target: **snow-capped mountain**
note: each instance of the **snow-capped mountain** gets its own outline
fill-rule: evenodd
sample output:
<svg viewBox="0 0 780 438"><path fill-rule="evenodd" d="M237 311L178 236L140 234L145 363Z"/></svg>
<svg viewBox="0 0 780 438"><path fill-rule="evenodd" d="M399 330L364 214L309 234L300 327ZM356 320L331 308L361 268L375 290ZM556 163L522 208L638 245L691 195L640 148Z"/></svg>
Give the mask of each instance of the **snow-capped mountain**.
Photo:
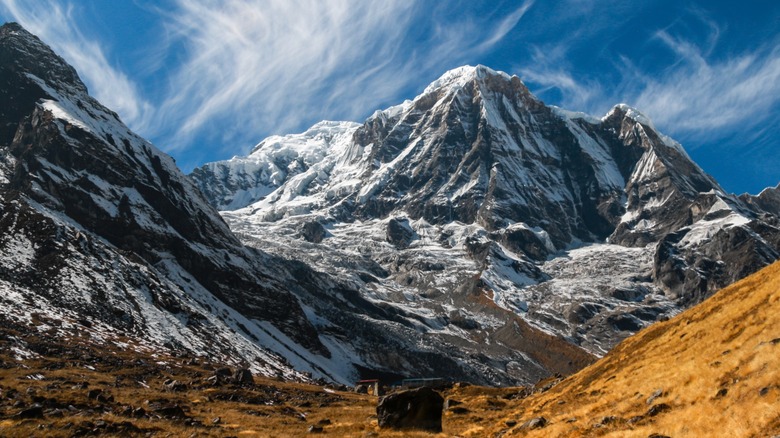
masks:
<svg viewBox="0 0 780 438"><path fill-rule="evenodd" d="M248 235L241 243L191 180L179 171L172 159L129 130L114 113L90 97L74 69L37 38L14 23L0 27L0 211L0 296L6 319L63 337L87 332L95 342L204 355L216 360L247 366L262 374L302 380L306 375L349 384L362 376L439 376L481 383L525 383L551 374L572 372L590 361L592 357L564 341L534 329L508 310L490 307L479 312L479 321L471 317L467 305L424 312L399 300L376 299L364 289L383 282L389 273L378 263L355 253L332 253L343 264L355 267L344 277L335 269L318 269L326 259L286 257L270 253ZM323 155L350 138L357 125L324 123L294 140L288 137L264 143L254 162L237 160L227 173L254 177L207 193L237 207L282 185L293 191L290 181L328 158ZM313 241L329 232L315 223L305 228ZM306 251L305 242L296 241L295 251ZM319 183L315 176L305 184L310 188ZM480 309L479 295L469 305ZM284 248L284 236L272 246Z"/></svg>
<svg viewBox="0 0 780 438"><path fill-rule="evenodd" d="M665 318L780 257L776 211L728 194L690 159L680 144L658 132L648 118L627 105L617 105L601 119L548 106L533 96L519 78L481 66L457 68L443 75L413 100L371 115L363 124L324 122L301 134L265 139L246 157L208 164L190 175L244 242L285 257L306 261L317 269L348 279L366 300L419 315L423 333L459 325L461 338L505 333L507 327L489 316L494 306L517 315L539 329L562 337L596 354L603 354L621 339L658 319Z"/></svg>

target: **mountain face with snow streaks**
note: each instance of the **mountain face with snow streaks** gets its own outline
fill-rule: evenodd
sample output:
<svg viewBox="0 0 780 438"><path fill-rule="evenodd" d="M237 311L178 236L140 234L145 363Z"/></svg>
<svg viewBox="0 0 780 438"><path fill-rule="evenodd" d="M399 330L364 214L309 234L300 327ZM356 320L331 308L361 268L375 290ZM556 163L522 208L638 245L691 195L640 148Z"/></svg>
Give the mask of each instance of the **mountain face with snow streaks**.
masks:
<svg viewBox="0 0 780 438"><path fill-rule="evenodd" d="M5 24L0 30L0 135L0 299L14 322L60 334L87 331L95 342L122 344L131 336L135 345L205 356L251 368L265 375L294 379L319 378L346 383L361 378L440 377L486 384L520 384L577 370L627 336L690 305L780 257L777 189L768 189L757 196L730 196L692 161L679 144L658 132L646 116L623 104L600 119L545 105L531 94L520 79L481 66L459 68L446 73L414 99L375 113L364 122L321 122L301 134L268 137L247 156L205 165L186 178L171 159L128 129L115 114L90 97L74 69L17 24Z"/></svg>
<svg viewBox="0 0 780 438"><path fill-rule="evenodd" d="M605 117L597 118L548 106L533 96L520 79L480 66L450 70L413 100L374 114L361 125L329 122L300 134L264 140L246 157L206 165L190 175L205 192L222 194L209 200L244 241L282 256L304 260L320 270L351 278L364 297L388 305L408 307L417 314L457 321L464 317L474 332L499 330L481 321L485 306L469 308L469 297L483 297L546 332L559 336L601 355L626 336L675 313L780 257L776 211L759 203L774 205L770 194L751 200L730 195L690 159L680 144L658 132L648 118L628 105L616 105ZM257 168L280 167L272 157L278 150L288 150L287 171L252 195L251 178L242 173L248 162ZM227 185L219 181L242 181L241 197ZM340 135L321 140L333 126L338 126ZM307 153L323 158L307 163ZM310 239L311 229L320 230L315 240Z"/></svg>
<svg viewBox="0 0 780 438"><path fill-rule="evenodd" d="M435 314L423 315L413 309L363 295L361 288L389 275L383 267L359 255L344 254L345 261L356 268L348 275L319 267L320 260L269 253L263 244L244 235L241 242L203 195L199 187L220 205L237 205L270 193L292 199L324 185L337 164L344 170L358 154L358 148L340 154L342 161L329 164L324 155L350 137L358 124L322 123L293 142L269 141L257 152L263 156L237 170L236 166L213 167L214 177L197 185L178 170L172 159L129 130L115 114L90 97L75 71L37 38L14 23L0 27L0 95L9 105L0 110L0 269L0 298L9 318L38 330L55 330L60 337L87 330L93 340L124 345L128 337L137 345L200 356L248 367L265 375L294 379L318 378L345 383L375 375L409 376L434 375L482 383L514 383L530 381L555 373L568 373L591 361L591 356L557 338L534 329L505 309L492 309L491 324L522 334L522 338L482 345L494 331L463 337L462 329ZM325 224L310 222L307 234L314 241L331 235ZM40 313L62 324L36 327ZM457 316L460 325L471 326L467 316ZM285 183L286 194L274 190Z"/></svg>

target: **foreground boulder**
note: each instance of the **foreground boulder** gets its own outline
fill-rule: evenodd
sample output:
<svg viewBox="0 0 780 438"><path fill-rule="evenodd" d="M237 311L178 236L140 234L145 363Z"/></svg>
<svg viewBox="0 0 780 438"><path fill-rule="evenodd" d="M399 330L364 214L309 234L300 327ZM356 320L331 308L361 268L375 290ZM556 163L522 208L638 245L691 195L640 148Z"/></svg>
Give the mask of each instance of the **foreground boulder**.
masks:
<svg viewBox="0 0 780 438"><path fill-rule="evenodd" d="M443 396L431 389L423 387L416 389L391 394L381 398L377 406L377 415L380 428L405 429L419 429L434 432L442 432L442 413L444 402Z"/></svg>

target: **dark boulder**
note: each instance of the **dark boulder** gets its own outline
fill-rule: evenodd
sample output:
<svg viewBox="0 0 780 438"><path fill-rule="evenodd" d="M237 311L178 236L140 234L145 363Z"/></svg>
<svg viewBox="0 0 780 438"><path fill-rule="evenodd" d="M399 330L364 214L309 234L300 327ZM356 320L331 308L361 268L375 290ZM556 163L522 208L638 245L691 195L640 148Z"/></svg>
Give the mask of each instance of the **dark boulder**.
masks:
<svg viewBox="0 0 780 438"><path fill-rule="evenodd" d="M387 224L386 235L387 241L399 249L403 249L407 248L415 236L415 233L407 219L403 219L391 218Z"/></svg>
<svg viewBox="0 0 780 438"><path fill-rule="evenodd" d="M32 406L23 410L17 414L18 418L24 419L43 418L44 414L43 408L40 404L36 404Z"/></svg>
<svg viewBox="0 0 780 438"><path fill-rule="evenodd" d="M316 221L305 222L301 227L300 232L301 237L305 240L309 242L316 243L320 243L324 239L326 235L326 231L323 225Z"/></svg>
<svg viewBox="0 0 780 438"><path fill-rule="evenodd" d="M435 432L442 432L442 412L444 404L444 399L438 392L426 387L394 393L381 398L377 406L377 415L380 428L407 429L417 429Z"/></svg>
<svg viewBox="0 0 780 438"><path fill-rule="evenodd" d="M247 369L236 369L232 375L232 379L233 383L240 385L250 385L254 383L253 377L251 371Z"/></svg>

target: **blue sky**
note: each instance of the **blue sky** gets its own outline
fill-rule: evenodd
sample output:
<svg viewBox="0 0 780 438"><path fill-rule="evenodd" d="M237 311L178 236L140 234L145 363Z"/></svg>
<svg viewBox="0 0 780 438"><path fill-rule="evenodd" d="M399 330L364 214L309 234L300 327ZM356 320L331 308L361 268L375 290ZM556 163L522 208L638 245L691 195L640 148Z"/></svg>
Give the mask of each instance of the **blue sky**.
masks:
<svg viewBox="0 0 780 438"><path fill-rule="evenodd" d="M635 106L652 118L658 129L680 141L694 159L729 191L755 193L780 181L780 2L772 0L714 1L562 0L558 1L306 0L0 0L0 20L20 22L73 64L96 98L119 113L128 125L174 157L185 172L205 162L243 155L267 135L299 132L322 119L361 121L373 112L415 96L445 71L464 64L481 64L519 76L544 102L601 116L620 101Z"/></svg>

